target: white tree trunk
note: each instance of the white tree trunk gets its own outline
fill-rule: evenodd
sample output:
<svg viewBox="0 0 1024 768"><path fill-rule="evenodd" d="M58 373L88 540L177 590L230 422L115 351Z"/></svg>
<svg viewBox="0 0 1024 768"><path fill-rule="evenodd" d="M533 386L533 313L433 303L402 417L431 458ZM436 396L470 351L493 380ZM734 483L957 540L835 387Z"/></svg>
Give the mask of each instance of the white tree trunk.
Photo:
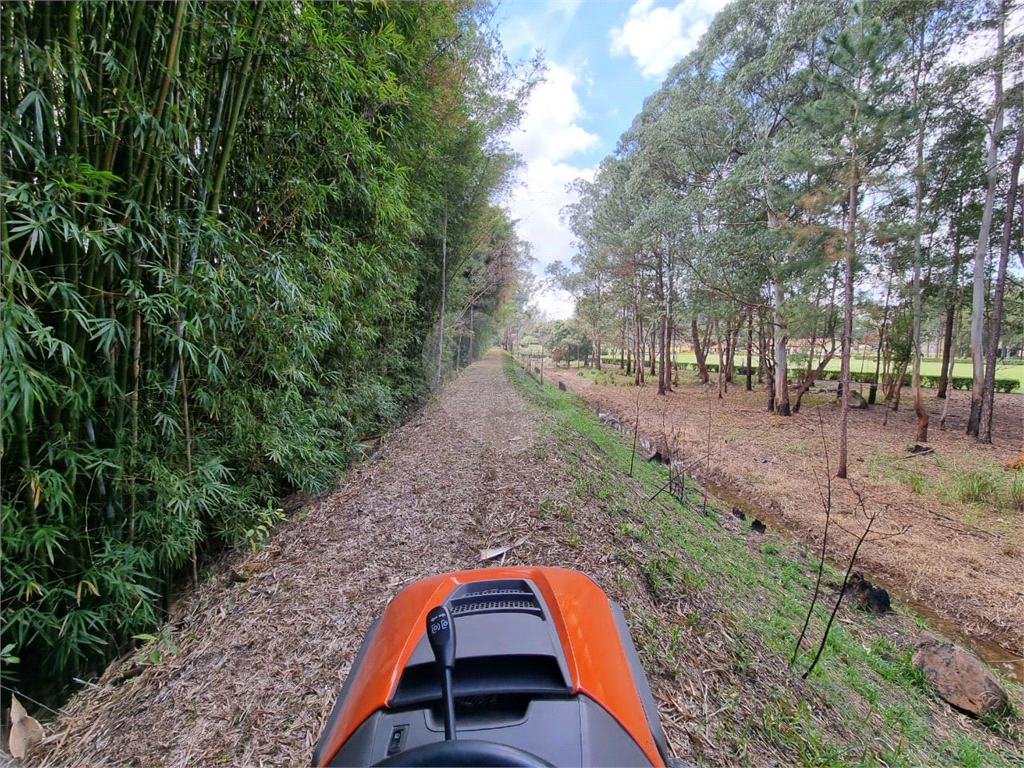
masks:
<svg viewBox="0 0 1024 768"><path fill-rule="evenodd" d="M994 113L987 160L988 183L982 220L976 250L973 276L974 280L972 303L971 345L972 363L972 389L971 408L966 431L968 435L978 437L984 393L983 321L985 302L985 264L988 251L997 179L997 159L998 138L1003 126L1002 65L1004 43L1005 0L1001 3L997 39L997 54L994 78Z"/></svg>

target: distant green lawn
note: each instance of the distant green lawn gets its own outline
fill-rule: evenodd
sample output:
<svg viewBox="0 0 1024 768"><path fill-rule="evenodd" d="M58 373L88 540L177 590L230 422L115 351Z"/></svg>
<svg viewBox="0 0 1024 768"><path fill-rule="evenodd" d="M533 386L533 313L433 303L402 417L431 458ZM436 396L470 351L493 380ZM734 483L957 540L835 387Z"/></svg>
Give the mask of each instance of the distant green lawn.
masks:
<svg viewBox="0 0 1024 768"><path fill-rule="evenodd" d="M1024 362L1019 359L997 363L996 379L1017 379L1024 387ZM875 365L875 357L853 357L851 370L855 372L873 372ZM922 360L922 376L939 376L941 372L941 359L927 358ZM973 372L970 358L957 358L954 365L954 376L970 378ZM679 363L696 364L696 356L690 352L673 354L673 359ZM540 345L532 345L520 351L521 356L539 356L543 353ZM841 370L841 361L837 355L827 365L828 370L837 371ZM712 364L718 364L718 356L714 353L709 353L706 362ZM745 352L734 357L737 365L745 365ZM790 364L791 371L798 366L791 353Z"/></svg>
<svg viewBox="0 0 1024 768"><path fill-rule="evenodd" d="M1024 365L1019 361L1014 361L1009 363L997 364L996 370L998 378L1015 378L1024 381ZM929 359L922 359L921 372L923 376L937 376L941 374L941 360ZM875 358L856 357L851 360L851 371L873 371L875 367ZM972 364L970 359L957 359L954 364L954 375L968 377L972 376ZM837 355L827 365L828 370L841 370L841 361ZM696 358L691 352L687 357L687 362L696 362ZM718 362L718 355L709 355L709 362ZM735 358L738 364L741 360L745 363L745 354ZM680 362L684 356L680 353ZM795 367L791 361L790 368Z"/></svg>
<svg viewBox="0 0 1024 768"><path fill-rule="evenodd" d="M1024 364L1018 359L1011 361L998 363L996 369L996 378L1015 378L1024 384ZM922 376L938 376L941 372L941 361L934 359L923 359L922 364ZM874 358L856 357L852 361L851 370L869 372L874 370L875 362ZM954 366L954 375L968 377L972 376L971 359L956 359ZM676 353L673 358L680 363L696 363L696 356L692 353ZM827 369L837 371L841 369L841 361L837 355L827 364ZM719 363L717 354L712 353L707 356L707 363ZM737 365L745 364L745 353L736 356L735 361ZM790 370L797 366L790 358Z"/></svg>
<svg viewBox="0 0 1024 768"><path fill-rule="evenodd" d="M996 365L996 374L998 378L1016 378L1024 383L1024 365L1019 361L1015 361ZM941 360L931 359L922 359L921 368L921 376L939 376L941 372ZM851 360L851 370L872 372L875 367L875 358L856 357ZM954 363L954 376L970 377L972 373L972 364L970 359L957 359ZM841 370L841 361L838 356L829 361L828 370ZM714 361L719 360L715 354Z"/></svg>

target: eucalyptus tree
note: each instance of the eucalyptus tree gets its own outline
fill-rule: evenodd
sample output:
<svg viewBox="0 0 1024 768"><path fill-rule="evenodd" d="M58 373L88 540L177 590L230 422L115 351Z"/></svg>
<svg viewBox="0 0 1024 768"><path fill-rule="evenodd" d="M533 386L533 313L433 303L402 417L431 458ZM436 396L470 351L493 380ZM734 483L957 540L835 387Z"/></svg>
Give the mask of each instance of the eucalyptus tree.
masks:
<svg viewBox="0 0 1024 768"><path fill-rule="evenodd" d="M630 179L636 171L628 158L609 157L602 162L596 174L591 198L580 199L583 206L593 203L592 226L588 231L584 226L575 234L587 237L592 249L591 255L597 256L609 268L612 292L624 306L628 340L627 359L635 364L633 369L634 383L640 385L645 379L643 364L645 348L644 320L647 314L646 287L650 265L643 250L643 243L638 241L633 225L643 213L643 202L630 186ZM570 223L576 221L576 213L570 213Z"/></svg>
<svg viewBox="0 0 1024 768"><path fill-rule="evenodd" d="M922 245L924 222L923 212L926 187L925 144L932 117L943 108L937 97L942 95L941 83L944 73L943 64L954 42L962 39L969 14L966 4L947 0L931 0L927 2L895 5L893 14L906 34L906 56L893 60L896 67L907 66L910 84L910 107L914 128L914 157L907 162L913 182L913 337L914 351L912 380L915 413L918 419L917 442L927 442L929 415L923 403L921 388L921 299Z"/></svg>
<svg viewBox="0 0 1024 768"><path fill-rule="evenodd" d="M983 332L986 291L986 264L990 246L990 235L998 177L998 152L1005 112L1004 95L1004 83L1005 25L1008 11L1006 0L999 0L999 7L995 9L993 22L996 32L996 49L993 56L987 63L991 66L993 93L986 165L987 186L983 213L976 245L973 272L972 314L971 333L972 379L971 409L966 429L968 435L980 437L979 430L984 397L985 376L984 365Z"/></svg>
<svg viewBox="0 0 1024 768"><path fill-rule="evenodd" d="M773 398L775 411L783 416L790 413L786 358L787 322L784 310L787 279L801 270L789 257L788 243L792 233L790 225L806 217L794 184L801 183L784 161L785 147L798 138L792 123L793 112L817 95L801 74L816 66L822 55L822 33L844 16L845 3L838 0L827 3L792 0L747 0L730 4L718 14L694 55L702 70L714 77L717 73L737 110L734 120L741 126L740 139L733 150L735 165L716 190L718 195L734 195L742 198L739 210L752 203L756 213L753 219L769 234L752 233L752 242L761 247L770 276L773 309L775 374Z"/></svg>
<svg viewBox="0 0 1024 768"><path fill-rule="evenodd" d="M643 201L642 211L633 224L634 237L650 256L655 279L655 301L659 309L659 395L671 389L670 355L672 330L675 326L673 306L678 294L680 268L713 291L722 291L721 284L707 280L699 265L710 253L707 234L720 226L719 217L711 205L709 190L728 172L732 164L736 140L732 133L732 113L719 101L720 84L693 68L692 60L686 60L675 68L661 89L645 101L644 108L620 142L620 151L636 169L629 182L631 192ZM702 378L706 377L698 338L695 344Z"/></svg>
<svg viewBox="0 0 1024 768"><path fill-rule="evenodd" d="M589 325L596 350L595 367L600 371L602 364L602 332L608 321L609 310L612 306L613 270L612 243L609 239L601 209L603 196L608 192L599 181L591 182L579 179L570 186L577 196L577 200L562 211L562 217L576 237L575 245L576 253L571 260L576 272L570 272L566 266L557 261L548 267L548 272L560 287L576 299L576 314Z"/></svg>
<svg viewBox="0 0 1024 768"><path fill-rule="evenodd" d="M929 230L936 233L931 243L935 258L931 267L934 281L942 281L945 308L941 366L937 397L946 398L956 313L963 297L962 276L965 244L974 232L978 231L983 211L984 153L984 123L974 108L966 73L955 71L948 73L937 96L943 107L934 126L926 156L926 216Z"/></svg>
<svg viewBox="0 0 1024 768"><path fill-rule="evenodd" d="M988 342L986 354L985 390L978 435L979 442L991 444L994 410L995 380L995 371L1003 320L1004 296L1009 254L1015 228L1019 230L1019 224L1015 227L1014 220L1018 190L1018 179L1024 151L1024 116L1018 112L1016 140L1010 163L1009 186L1005 199L1003 228L994 287Z"/></svg>
<svg viewBox="0 0 1024 768"><path fill-rule="evenodd" d="M859 1L851 9L838 36L825 38L824 57L810 77L819 91L817 99L802 107L800 119L805 135L801 150L794 152L798 164L826 178L822 188L827 198L831 191L845 218L843 257L845 266L842 359L842 397L837 477L847 477L847 430L851 379L850 370L853 324L854 276L858 231L858 207L866 185L878 182L874 176L893 164L893 149L906 122L906 109L891 98L900 85L890 64L904 41L879 13L877 4Z"/></svg>

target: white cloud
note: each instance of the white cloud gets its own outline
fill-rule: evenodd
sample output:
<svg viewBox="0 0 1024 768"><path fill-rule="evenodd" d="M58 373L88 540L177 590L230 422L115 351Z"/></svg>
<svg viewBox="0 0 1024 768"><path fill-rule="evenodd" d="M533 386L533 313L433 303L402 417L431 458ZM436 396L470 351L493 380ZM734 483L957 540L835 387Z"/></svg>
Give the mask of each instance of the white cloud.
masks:
<svg viewBox="0 0 1024 768"><path fill-rule="evenodd" d="M534 305L539 309L546 319L567 319L573 316L575 308L574 300L571 295L566 292L552 288L547 288L534 294Z"/></svg>
<svg viewBox="0 0 1024 768"><path fill-rule="evenodd" d="M556 259L568 263L573 254L571 232L558 221L561 209L575 199L565 186L578 177L593 178L593 169L578 168L567 161L574 153L591 148L600 138L584 129L575 122L585 115L574 90L578 77L569 68L549 63L545 82L539 85L532 94L519 130L510 137L511 146L523 156L526 166L525 173L511 203L512 216L519 220L518 231L521 238L532 243L538 276L544 279L544 269ZM560 291L547 290L536 296L539 307L553 317L569 317L572 313L572 300Z"/></svg>
<svg viewBox="0 0 1024 768"><path fill-rule="evenodd" d="M550 0L543 6L530 7L530 13L521 13L507 17L500 22L502 43L506 53L513 57L531 55L533 51L555 50L564 36L572 31L572 22L583 0Z"/></svg>
<svg viewBox="0 0 1024 768"><path fill-rule="evenodd" d="M524 117L518 130L511 138L512 147L522 154L528 164L538 161L558 162L576 152L588 149L599 141L599 136L587 132L575 122L585 115L574 90L577 75L568 68L550 63L544 80L533 92Z"/></svg>
<svg viewBox="0 0 1024 768"><path fill-rule="evenodd" d="M526 16L515 16L503 22L501 26L501 32L502 42L506 52L510 54L517 51L530 53L540 46L540 33Z"/></svg>
<svg viewBox="0 0 1024 768"><path fill-rule="evenodd" d="M561 13L566 20L570 20L574 17L576 12L581 4L583 0L549 0L546 11L550 14Z"/></svg>
<svg viewBox="0 0 1024 768"><path fill-rule="evenodd" d="M684 0L673 7L654 7L654 0L638 0L629 10L624 24L611 30L611 55L631 55L636 61L645 77L663 78L673 65L694 49L717 11L726 5L729 0Z"/></svg>

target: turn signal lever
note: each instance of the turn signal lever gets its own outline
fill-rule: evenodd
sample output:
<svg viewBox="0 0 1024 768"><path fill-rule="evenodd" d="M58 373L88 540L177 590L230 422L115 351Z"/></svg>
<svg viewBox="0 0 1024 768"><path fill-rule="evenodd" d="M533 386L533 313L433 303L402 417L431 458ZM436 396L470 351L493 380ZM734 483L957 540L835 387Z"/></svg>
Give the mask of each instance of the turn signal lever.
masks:
<svg viewBox="0 0 1024 768"><path fill-rule="evenodd" d="M452 674L455 661L456 641L454 625L448 609L443 605L438 605L427 614L426 623L427 636L442 678L442 693L444 705L445 740L456 740L454 706L454 698L452 688Z"/></svg>

